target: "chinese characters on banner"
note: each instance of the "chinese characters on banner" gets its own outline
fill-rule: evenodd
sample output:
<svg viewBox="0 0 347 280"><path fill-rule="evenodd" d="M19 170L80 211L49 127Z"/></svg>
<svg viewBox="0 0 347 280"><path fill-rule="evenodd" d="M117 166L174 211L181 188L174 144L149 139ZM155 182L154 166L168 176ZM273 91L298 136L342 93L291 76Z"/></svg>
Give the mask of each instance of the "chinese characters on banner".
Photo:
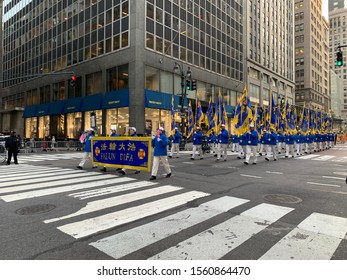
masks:
<svg viewBox="0 0 347 280"><path fill-rule="evenodd" d="M152 151L151 144L151 137L92 137L92 163L101 166L117 168L122 168L146 171L150 171L151 165L151 155Z"/></svg>

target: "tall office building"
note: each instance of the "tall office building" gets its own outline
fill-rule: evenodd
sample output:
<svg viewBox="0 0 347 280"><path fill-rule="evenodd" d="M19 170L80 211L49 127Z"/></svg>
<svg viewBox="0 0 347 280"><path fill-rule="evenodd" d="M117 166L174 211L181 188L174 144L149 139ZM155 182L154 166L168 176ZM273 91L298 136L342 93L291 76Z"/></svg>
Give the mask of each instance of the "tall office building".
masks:
<svg viewBox="0 0 347 280"><path fill-rule="evenodd" d="M336 65L336 53L339 46L347 45L347 26L346 22L347 16L347 9L340 9L329 12L330 32L329 44L330 52L330 64L332 68L342 81L342 105L341 114L343 119L346 119L347 115L347 86L346 57L347 47L342 47L343 59L343 65L340 67Z"/></svg>
<svg viewBox="0 0 347 280"><path fill-rule="evenodd" d="M328 45L329 31L329 26L327 21L322 15L322 1L313 1L295 0L295 61L296 99L296 104L309 106L312 108L319 108L325 111L330 110L329 79L329 49Z"/></svg>
<svg viewBox="0 0 347 280"><path fill-rule="evenodd" d="M197 80L197 89L204 105L211 97L214 101L220 92L230 114L238 96L242 92L244 83L244 51L243 0L227 0L152 0L140 1L118 0L59 0L4 0L3 5L3 83L1 112L3 119L1 126L2 130L16 129L27 137L33 136L37 138L54 135L59 139L67 137L77 138L80 132L91 126L97 127L98 133L107 135L111 126L116 126L120 134L125 134L129 126L135 126L140 134L151 134L159 125L164 126L167 131L171 131L171 102L173 97L177 111L181 92L181 78L191 77ZM195 93L187 90L187 96L194 104ZM175 113L176 126L181 125L181 114ZM76 76L75 86L71 87L70 80L72 75ZM24 107L24 125L18 121L22 116ZM184 108L189 104L184 99Z"/></svg>
<svg viewBox="0 0 347 280"><path fill-rule="evenodd" d="M251 99L255 103L262 105L269 105L270 92L273 93L276 103L287 98L290 104L294 104L294 93L295 89L294 72L294 23L293 19L294 3L292 0L286 1L261 1L251 0L247 1L247 42L246 46L247 56L247 82Z"/></svg>
<svg viewBox="0 0 347 280"><path fill-rule="evenodd" d="M328 0L328 6L329 12L334 11L332 10L342 9L347 7L347 0Z"/></svg>

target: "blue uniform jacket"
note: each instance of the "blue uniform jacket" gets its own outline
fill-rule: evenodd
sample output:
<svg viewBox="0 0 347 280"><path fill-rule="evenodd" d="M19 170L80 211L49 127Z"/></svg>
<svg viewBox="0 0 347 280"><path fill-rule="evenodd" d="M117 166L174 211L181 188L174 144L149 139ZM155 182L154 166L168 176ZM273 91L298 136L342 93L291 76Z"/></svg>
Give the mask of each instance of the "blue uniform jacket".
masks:
<svg viewBox="0 0 347 280"><path fill-rule="evenodd" d="M118 137L119 135L117 133L113 133L109 136L112 137Z"/></svg>
<svg viewBox="0 0 347 280"><path fill-rule="evenodd" d="M156 136L153 140L152 138L152 146L154 149L153 155L156 156L167 156L167 151L168 139L164 133L163 132L160 136L160 138Z"/></svg>
<svg viewBox="0 0 347 280"><path fill-rule="evenodd" d="M258 142L258 135L257 131L253 130L253 131L248 132L244 134L244 137L247 143L247 145L252 146L257 146Z"/></svg>
<svg viewBox="0 0 347 280"><path fill-rule="evenodd" d="M174 137L173 142L174 143L180 143L181 135L182 134L178 131L177 130L173 136Z"/></svg>
<svg viewBox="0 0 347 280"><path fill-rule="evenodd" d="M240 138L239 137L238 135L234 134L232 137L232 143L239 143Z"/></svg>
<svg viewBox="0 0 347 280"><path fill-rule="evenodd" d="M292 145L294 144L294 140L295 136L293 135L286 135L284 138L286 144L288 145Z"/></svg>
<svg viewBox="0 0 347 280"><path fill-rule="evenodd" d="M91 134L87 134L86 137L84 145L84 152L91 152L91 138L94 136Z"/></svg>
<svg viewBox="0 0 347 280"><path fill-rule="evenodd" d="M228 144L229 138L229 134L227 130L226 129L222 129L220 135L218 137L218 142L222 144Z"/></svg>
<svg viewBox="0 0 347 280"><path fill-rule="evenodd" d="M247 145L247 141L245 137L245 134L244 134L240 136L239 143L240 146L246 146Z"/></svg>
<svg viewBox="0 0 347 280"><path fill-rule="evenodd" d="M216 136L215 135L211 133L209 137L208 138L208 143L212 143L210 144L215 143L216 139Z"/></svg>
<svg viewBox="0 0 347 280"><path fill-rule="evenodd" d="M192 138L193 140L193 145L202 145L202 133L203 132L199 131L194 133Z"/></svg>

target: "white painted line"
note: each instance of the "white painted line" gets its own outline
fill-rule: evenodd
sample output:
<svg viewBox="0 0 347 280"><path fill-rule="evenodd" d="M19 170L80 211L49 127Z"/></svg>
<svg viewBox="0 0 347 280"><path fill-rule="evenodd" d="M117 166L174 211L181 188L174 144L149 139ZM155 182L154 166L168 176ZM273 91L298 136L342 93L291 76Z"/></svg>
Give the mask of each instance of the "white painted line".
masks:
<svg viewBox="0 0 347 280"><path fill-rule="evenodd" d="M0 188L0 194L1 194L26 190L30 190L61 185L65 185L65 179L75 178L79 178L79 182L85 182L91 180L96 180L100 177L101 178L102 174L94 172L87 172L89 173L73 174L61 176L51 177L52 179L51 181L47 182L47 178L44 183L38 183L42 181L42 179L33 179L28 182L28 184L23 184L19 186L12 186L4 188ZM55 181L58 180L60 181Z"/></svg>
<svg viewBox="0 0 347 280"><path fill-rule="evenodd" d="M305 260L330 260L342 240L347 232L347 219L339 217L317 213L313 213L301 223L292 231L283 238L261 257L261 259L276 260L281 259L290 260L288 259Z"/></svg>
<svg viewBox="0 0 347 280"><path fill-rule="evenodd" d="M266 173L271 174L283 175L283 172L278 172L266 171Z"/></svg>
<svg viewBox="0 0 347 280"><path fill-rule="evenodd" d="M188 209L149 223L118 234L102 239L90 244L113 258L118 259L158 241L173 235L183 230L214 217L222 213L248 202L249 200L226 196L205 203L193 208ZM125 240L131 240L131 242L125 242Z"/></svg>
<svg viewBox="0 0 347 280"><path fill-rule="evenodd" d="M27 179L33 179L38 178L42 179L39 181L42 181L52 179L52 176L57 175L63 175L79 173L81 172L78 170L54 170L52 171L40 172L39 174L27 175L23 176L23 174L19 176L6 178L6 183L2 184L0 182L0 186L4 185L8 182L16 181L12 183L15 184L19 183L23 181L26 182ZM4 176L0 176L0 178L6 177Z"/></svg>
<svg viewBox="0 0 347 280"><path fill-rule="evenodd" d="M193 164L195 163L189 162L182 162L185 164Z"/></svg>
<svg viewBox="0 0 347 280"><path fill-rule="evenodd" d="M261 178L263 177L257 176L244 174L240 174L240 176L244 177L257 178Z"/></svg>
<svg viewBox="0 0 347 280"><path fill-rule="evenodd" d="M326 161L331 159L336 157L334 156L330 156L326 155L328 156L321 156L317 158L313 158L312 160L322 161Z"/></svg>
<svg viewBox="0 0 347 280"><path fill-rule="evenodd" d="M53 183L55 188L44 189L40 190L36 190L25 192L14 194L2 196L0 198L7 202L16 201L31 198L40 197L49 195L61 193L73 191L90 188L108 185L111 184L115 184L135 180L131 178L126 177L116 178L112 175L106 175L102 175L98 181L85 182L79 178L77 179L67 180L63 181L59 181L59 185L62 185L62 187L58 187L57 183ZM82 184L70 185L65 185L68 184L77 183L82 181ZM52 186L51 182L46 185L47 186ZM113 178L115 179L107 179L109 178ZM32 188L36 188L35 186ZM39 186L42 187L44 186Z"/></svg>
<svg viewBox="0 0 347 280"><path fill-rule="evenodd" d="M317 157L319 157L319 155L318 155L310 154L312 155L307 155L299 157L296 158L300 159L311 159Z"/></svg>
<svg viewBox="0 0 347 280"><path fill-rule="evenodd" d="M328 190L320 189L308 188L308 189L321 192L326 192L340 194L347 195L347 192L337 191Z"/></svg>
<svg viewBox="0 0 347 280"><path fill-rule="evenodd" d="M42 176L39 178L19 180L16 181L15 184L16 186L21 185L27 185L37 183L39 183L43 181L53 181L60 180L77 177L89 176L90 173L94 174L95 175L100 175L100 173L85 172L81 172L80 170L75 170L75 172L69 172L74 174L64 175L62 175L47 177ZM0 187L9 187L15 183L9 182L4 182L6 183L0 183ZM3 189L0 188L0 193L3 193ZM14 187L13 187L14 189L16 188Z"/></svg>
<svg viewBox="0 0 347 280"><path fill-rule="evenodd" d="M333 174L337 175L346 176L347 176L347 172L333 172Z"/></svg>
<svg viewBox="0 0 347 280"><path fill-rule="evenodd" d="M68 195L75 198L79 198L81 200L87 199L99 196L112 194L115 193L125 191L132 190L145 187L150 186L156 185L158 183L155 183L147 181L139 181L135 182L126 184L118 185L111 186L99 189L90 190L88 191L70 194Z"/></svg>
<svg viewBox="0 0 347 280"><path fill-rule="evenodd" d="M342 180L344 181L347 179L345 178L338 177L326 176L322 176L323 178L330 179Z"/></svg>
<svg viewBox="0 0 347 280"><path fill-rule="evenodd" d="M336 187L340 188L342 186L330 184L326 184L311 182L307 182L307 184L315 185L326 186L332 187Z"/></svg>
<svg viewBox="0 0 347 280"><path fill-rule="evenodd" d="M181 187L176 187L167 185L167 186L159 187L131 193L115 197L108 198L87 203L87 205L76 212L68 215L56 218L45 220L44 223L49 223L54 222L73 217L79 216L85 214L90 213L109 208L135 201L151 197L176 191L181 190Z"/></svg>
<svg viewBox="0 0 347 280"><path fill-rule="evenodd" d="M258 233L285 215L294 210L295 209L285 207L267 204L261 204L246 211L228 220L190 238L154 256L149 259L180 260L214 260L219 259L249 239L254 235Z"/></svg>
<svg viewBox="0 0 347 280"><path fill-rule="evenodd" d="M148 203L111 213L77 222L68 224L58 227L59 230L77 239L111 228L127 223L149 216L153 215L184 204L195 199L207 196L210 194L196 191L192 191L186 193L163 199Z"/></svg>

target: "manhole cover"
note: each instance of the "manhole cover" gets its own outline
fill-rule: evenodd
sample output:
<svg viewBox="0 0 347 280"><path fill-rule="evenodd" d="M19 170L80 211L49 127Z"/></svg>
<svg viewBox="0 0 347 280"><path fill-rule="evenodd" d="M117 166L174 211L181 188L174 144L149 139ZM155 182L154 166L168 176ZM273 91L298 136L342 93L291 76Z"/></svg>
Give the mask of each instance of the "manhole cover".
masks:
<svg viewBox="0 0 347 280"><path fill-rule="evenodd" d="M34 205L18 209L15 212L20 215L29 215L43 213L48 212L56 208L56 206L55 205L47 204L42 204L38 205Z"/></svg>
<svg viewBox="0 0 347 280"><path fill-rule="evenodd" d="M280 194L267 194L269 195L264 195L263 199L270 202L283 203L298 203L303 202L301 201L303 200L298 197L290 195Z"/></svg>

